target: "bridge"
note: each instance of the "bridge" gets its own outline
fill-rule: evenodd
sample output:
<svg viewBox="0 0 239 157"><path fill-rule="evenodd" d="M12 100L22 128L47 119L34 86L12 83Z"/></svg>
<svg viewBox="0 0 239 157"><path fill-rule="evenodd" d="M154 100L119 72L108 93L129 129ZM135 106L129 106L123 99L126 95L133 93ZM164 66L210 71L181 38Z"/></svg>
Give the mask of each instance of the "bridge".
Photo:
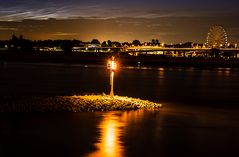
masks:
<svg viewBox="0 0 239 157"><path fill-rule="evenodd" d="M146 52L161 51L186 51L184 52L189 51L210 51L213 49L211 48L205 48L207 47L200 48L196 47L192 48L182 48L166 47L131 47L124 49L126 50L125 52L129 51L134 52ZM239 51L239 48L219 48L220 51Z"/></svg>
<svg viewBox="0 0 239 157"><path fill-rule="evenodd" d="M212 49L210 48L172 48L168 47L170 48L164 47L128 47L130 48L126 48L125 51L126 52L147 52L162 51L209 51Z"/></svg>
<svg viewBox="0 0 239 157"><path fill-rule="evenodd" d="M213 50L212 48L202 47L184 48L165 47L152 47L146 46L148 47L141 46L143 47L131 47L124 49L124 51L119 52L122 53L126 53L131 54L135 56L144 54L145 55L162 55L176 57L192 57L197 56L206 57L210 55L208 54L212 54L215 53L214 56L216 56L216 53L217 53L222 56L226 54L226 56L229 56L235 58L239 58L239 48L221 48Z"/></svg>
<svg viewBox="0 0 239 157"><path fill-rule="evenodd" d="M129 54L134 56L141 55L162 55L176 57L190 57L197 56L206 57L210 55L214 52L219 53L220 55L228 53L227 54L227 56L230 56L234 58L239 58L239 48L220 48L213 50L212 48L206 47L202 47L182 48L169 47L153 46L146 46L122 47L103 47L100 46L96 47L75 47L73 48L73 52L101 52L106 53L117 52L121 54Z"/></svg>
<svg viewBox="0 0 239 157"><path fill-rule="evenodd" d="M202 51L200 52L211 51L212 49L213 48L202 47L184 48L166 47L150 46L126 47L102 47L98 46L100 47L74 47L72 51L87 52L93 51L92 50L97 52L108 51L119 50L121 52L126 52L124 53L133 52L146 52L163 51L186 51L184 52L191 51ZM219 48L220 51L239 51L239 48Z"/></svg>

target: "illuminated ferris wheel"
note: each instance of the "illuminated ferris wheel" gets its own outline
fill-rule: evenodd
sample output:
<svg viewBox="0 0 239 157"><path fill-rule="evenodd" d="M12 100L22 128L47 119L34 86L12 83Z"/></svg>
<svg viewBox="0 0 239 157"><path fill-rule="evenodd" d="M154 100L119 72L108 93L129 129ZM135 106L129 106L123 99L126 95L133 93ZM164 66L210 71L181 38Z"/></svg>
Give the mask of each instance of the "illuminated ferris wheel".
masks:
<svg viewBox="0 0 239 157"><path fill-rule="evenodd" d="M226 32L222 26L216 25L217 26L212 26L209 31L207 37L207 43L206 43L208 47L216 48L225 47L227 44L227 36Z"/></svg>

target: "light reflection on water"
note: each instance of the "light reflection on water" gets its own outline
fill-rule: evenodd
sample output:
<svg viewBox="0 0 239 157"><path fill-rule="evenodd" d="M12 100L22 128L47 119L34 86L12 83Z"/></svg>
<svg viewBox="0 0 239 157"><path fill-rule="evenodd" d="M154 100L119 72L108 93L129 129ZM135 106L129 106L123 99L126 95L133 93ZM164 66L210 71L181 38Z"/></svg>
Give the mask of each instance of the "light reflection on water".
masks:
<svg viewBox="0 0 239 157"><path fill-rule="evenodd" d="M50 113L38 114L34 113L30 114L5 114L0 116L0 156L19 156L19 155L39 157L46 156L56 156L58 157L65 156L106 157L120 157L135 156L139 157L154 156L178 156L178 154L184 154L184 156L218 156L233 156L232 154L239 154L237 149L239 138L238 110L203 107L201 106L189 106L177 104L164 104L164 108L157 110L147 110L125 111L75 113ZM3 146L1 151L1 145Z"/></svg>
<svg viewBox="0 0 239 157"><path fill-rule="evenodd" d="M125 135L125 132L127 132L126 127L129 127L130 124L135 123L143 118L144 112L144 110L136 110L138 111L134 111L120 112L122 111L116 112L109 112L105 113L103 118L99 125L98 124L98 128L100 131L100 136L97 142L94 144L97 150L85 156L88 157L121 157L126 156L124 150L125 152L125 144L123 143L121 138Z"/></svg>
<svg viewBox="0 0 239 157"><path fill-rule="evenodd" d="M120 141L120 137L122 134L122 127L125 127L125 123L122 118L123 115L119 116L115 115L115 113L114 112L110 112L105 114L102 120L98 126L98 128L100 131L100 136L98 141L95 145L97 149L97 150L87 155L86 157L120 157L124 156L124 148L122 142Z"/></svg>

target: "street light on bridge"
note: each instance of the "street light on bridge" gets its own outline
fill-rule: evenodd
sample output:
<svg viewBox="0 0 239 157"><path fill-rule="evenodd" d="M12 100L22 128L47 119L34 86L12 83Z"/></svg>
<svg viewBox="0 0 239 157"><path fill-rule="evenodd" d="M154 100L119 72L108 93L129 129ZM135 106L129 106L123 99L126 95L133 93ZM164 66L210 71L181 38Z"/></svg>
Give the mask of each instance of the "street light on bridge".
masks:
<svg viewBox="0 0 239 157"><path fill-rule="evenodd" d="M114 56L112 56L112 59L108 61L107 68L108 69L110 69L110 89L111 87L110 92L110 97L113 98L114 96L113 86L114 80L114 72L116 69L116 62L114 60Z"/></svg>

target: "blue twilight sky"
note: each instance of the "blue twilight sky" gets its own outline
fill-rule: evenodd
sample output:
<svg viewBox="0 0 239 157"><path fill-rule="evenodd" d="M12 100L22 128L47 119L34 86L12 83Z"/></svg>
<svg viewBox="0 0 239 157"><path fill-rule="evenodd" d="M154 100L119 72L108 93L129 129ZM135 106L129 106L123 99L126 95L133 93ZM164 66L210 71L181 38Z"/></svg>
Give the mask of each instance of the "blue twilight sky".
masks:
<svg viewBox="0 0 239 157"><path fill-rule="evenodd" d="M91 0L4 0L0 0L0 39L9 39L12 33L19 34L23 34L26 38L33 39L80 39L86 41L95 38L102 40L107 40L130 41L137 39L144 41L149 41L153 38L157 38L162 42L172 43L189 41L198 42L205 42L206 34L211 25L221 25L227 30L230 42L239 42L239 14L237 10L239 6L239 0L179 0Z"/></svg>

